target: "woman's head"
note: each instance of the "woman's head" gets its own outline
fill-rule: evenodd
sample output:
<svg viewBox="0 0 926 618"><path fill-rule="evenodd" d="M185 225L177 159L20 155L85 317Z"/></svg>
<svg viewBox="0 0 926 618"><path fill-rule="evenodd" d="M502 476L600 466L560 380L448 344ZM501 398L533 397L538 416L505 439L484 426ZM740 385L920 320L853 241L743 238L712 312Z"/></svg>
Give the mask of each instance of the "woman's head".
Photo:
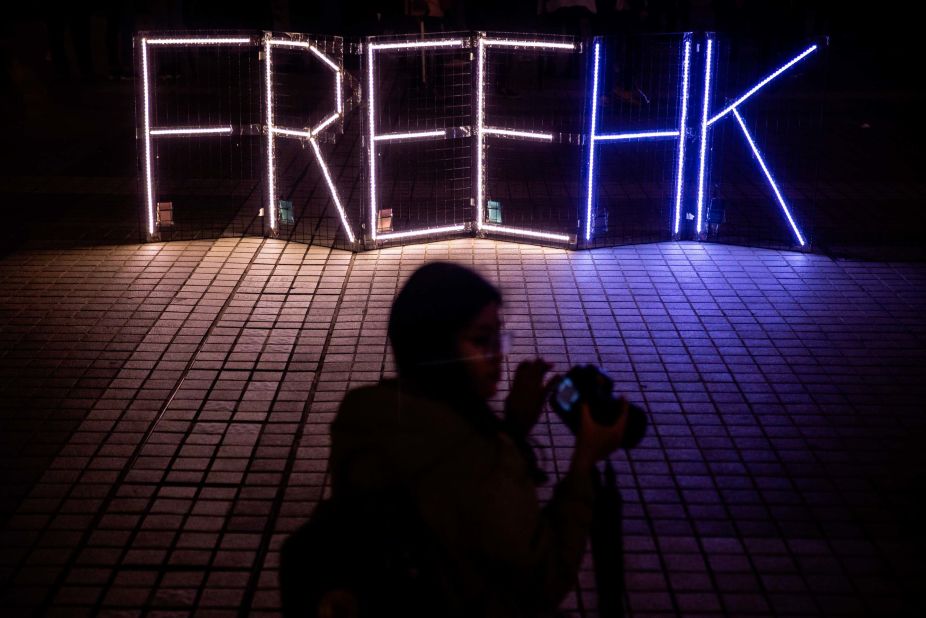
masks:
<svg viewBox="0 0 926 618"><path fill-rule="evenodd" d="M501 371L500 342L499 338L501 295L495 287L473 271L453 263L433 262L419 268L407 281L394 302L389 320L388 335L392 344L400 377L411 380L430 393L453 397L463 388L486 399L494 393Z"/></svg>

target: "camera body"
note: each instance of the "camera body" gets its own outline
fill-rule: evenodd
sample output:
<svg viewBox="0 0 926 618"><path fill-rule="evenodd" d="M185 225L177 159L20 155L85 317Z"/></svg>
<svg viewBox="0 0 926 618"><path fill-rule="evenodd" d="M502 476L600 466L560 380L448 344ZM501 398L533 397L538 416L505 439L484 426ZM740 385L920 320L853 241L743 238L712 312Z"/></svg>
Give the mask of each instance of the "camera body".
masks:
<svg viewBox="0 0 926 618"><path fill-rule="evenodd" d="M613 395L613 381L599 369L592 365L577 365L570 369L560 380L552 392L550 399L551 406L561 420L574 435L578 431L581 421L580 407L583 402L589 405L591 416L596 423L603 426L611 426L619 420L622 410L621 404ZM646 431L647 419L645 410L637 405L628 403L628 417L622 446L630 449L639 443Z"/></svg>

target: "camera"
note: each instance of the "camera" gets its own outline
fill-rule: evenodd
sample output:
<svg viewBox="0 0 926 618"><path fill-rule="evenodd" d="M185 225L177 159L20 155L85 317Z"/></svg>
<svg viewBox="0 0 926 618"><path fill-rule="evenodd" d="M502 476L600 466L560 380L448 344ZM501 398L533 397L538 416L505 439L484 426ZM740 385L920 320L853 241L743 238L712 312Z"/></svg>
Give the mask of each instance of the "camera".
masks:
<svg viewBox="0 0 926 618"><path fill-rule="evenodd" d="M611 426L619 420L622 410L621 404L613 395L613 380L594 365L577 365L568 371L559 381L550 396L551 407L573 434L577 434L581 421L580 404L585 403L589 405L592 419L597 423L604 426ZM647 416L644 409L636 405L628 403L627 412L628 416L622 447L628 449L634 447L641 441L647 426Z"/></svg>

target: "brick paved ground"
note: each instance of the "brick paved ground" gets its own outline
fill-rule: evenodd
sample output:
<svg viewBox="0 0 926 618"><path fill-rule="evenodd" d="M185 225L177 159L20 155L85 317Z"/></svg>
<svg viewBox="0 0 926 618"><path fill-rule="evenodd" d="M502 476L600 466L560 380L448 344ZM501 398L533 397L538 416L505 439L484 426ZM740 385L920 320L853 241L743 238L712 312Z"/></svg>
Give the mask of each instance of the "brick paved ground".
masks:
<svg viewBox="0 0 926 618"><path fill-rule="evenodd" d="M358 254L255 238L20 251L0 259L0 540L0 614L259 615L276 613L278 549L283 538L305 519L325 491L329 420L345 390L392 371L384 334L388 307L403 278L425 260L450 259L475 267L500 285L506 294L506 321L517 337L509 368L519 359L540 353L563 369L576 362L597 362L615 377L619 388L651 409L652 431L637 450L614 458L625 503L626 601L633 615L810 615L923 613L923 509L915 498L924 488L926 364L926 265L832 260L821 256L699 244L661 244L575 253L487 241L462 240ZM571 439L553 418L536 429L545 467L555 474L568 460ZM566 607L574 614L594 615L593 577L588 565Z"/></svg>

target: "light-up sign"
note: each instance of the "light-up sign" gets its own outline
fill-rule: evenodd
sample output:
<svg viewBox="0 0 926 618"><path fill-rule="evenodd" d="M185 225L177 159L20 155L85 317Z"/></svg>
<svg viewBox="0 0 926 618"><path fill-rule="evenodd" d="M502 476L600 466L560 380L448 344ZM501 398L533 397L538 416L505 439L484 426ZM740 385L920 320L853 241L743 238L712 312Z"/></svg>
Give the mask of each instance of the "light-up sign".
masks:
<svg viewBox="0 0 926 618"><path fill-rule="evenodd" d="M622 132L619 127L603 127L601 108L605 51L605 39L595 38L587 45L557 37L499 35L482 33L431 38L369 39L356 50L363 55L366 166L367 178L365 213L366 224L353 227L317 138L342 126L346 114L345 89L348 80L341 46L335 54L306 36L265 34L257 37L178 37L145 35L138 38L141 74L140 145L146 230L150 239L158 238L158 185L153 168L153 141L178 137L213 139L237 134L245 128L228 125L202 126L161 126L154 117L155 77L152 71L152 55L158 48L252 47L262 62L263 115L260 130L265 140L267 230L271 236L278 232L276 139L299 140L308 145L323 176L348 241L356 248L388 242L470 232L489 236L497 234L554 243L591 242L594 238L598 177L605 172L597 159L600 148L631 147L640 141L677 141L673 177L670 230L675 238L679 235L683 210L695 210L695 233L702 235L705 212L705 187L709 182L712 127L727 116L735 120L797 241L802 248L807 242L741 112L763 88L812 55L819 46L808 47L712 114L712 102L715 97L716 41L712 35L681 35L678 49L677 116L668 125ZM503 226L488 216L491 195L487 196L487 139L504 139L551 143L558 141L554 133L499 126L486 116L487 56L495 49L531 52L590 53L586 123L571 147L584 149L582 168L574 171L583 178L580 213L575 235L514 226ZM379 229L379 216L392 208L379 193L377 158L386 155L380 146L391 143L457 139L461 135L475 138L475 155L470 169L475 221L412 229ZM469 50L475 65L472 75L472 126L380 133L376 74L378 58L385 53ZM280 126L275 119L275 99L281 86L274 81L274 55L283 52L306 53L333 75L332 111L312 127ZM686 165L687 147L698 145L697 166ZM701 84L691 84L693 72L702 77ZM693 195L687 195L684 187L696 187ZM320 96L315 93L298 94L303 97ZM576 204L563 204L563 208L574 208Z"/></svg>

